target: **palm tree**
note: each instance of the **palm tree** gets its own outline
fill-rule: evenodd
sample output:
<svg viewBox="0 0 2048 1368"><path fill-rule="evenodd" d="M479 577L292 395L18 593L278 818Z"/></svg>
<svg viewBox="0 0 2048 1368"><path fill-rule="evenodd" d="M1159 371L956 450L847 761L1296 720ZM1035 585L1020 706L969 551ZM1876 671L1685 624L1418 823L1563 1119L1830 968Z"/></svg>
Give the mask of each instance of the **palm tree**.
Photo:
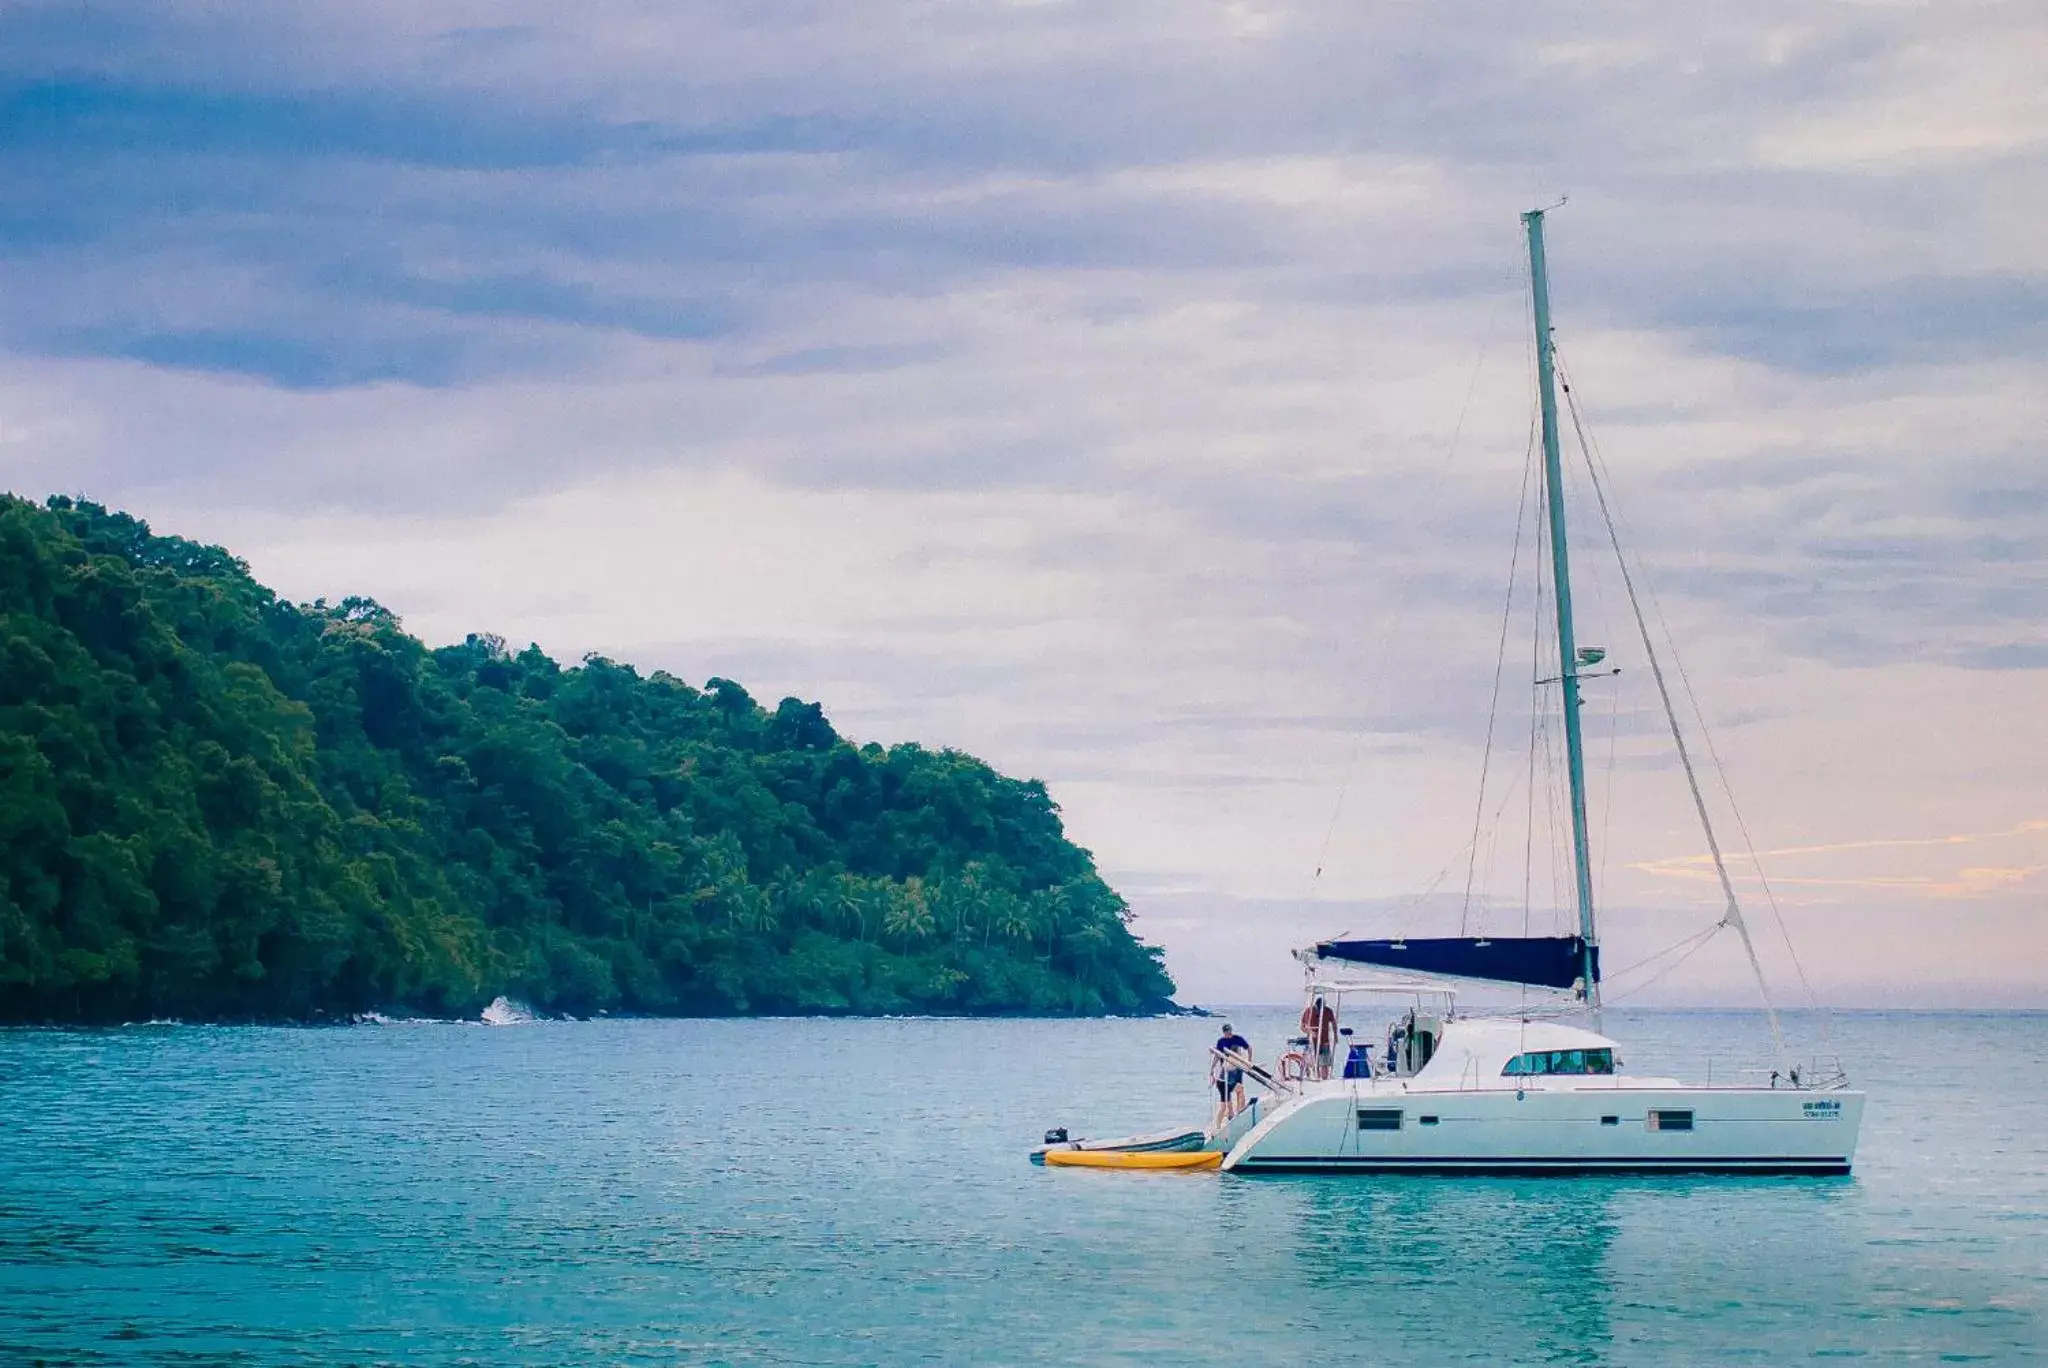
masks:
<svg viewBox="0 0 2048 1368"><path fill-rule="evenodd" d="M844 924L855 931L858 941L865 945L870 897L868 891L858 876L843 874L838 877L831 895L835 909Z"/></svg>
<svg viewBox="0 0 2048 1368"><path fill-rule="evenodd" d="M985 865L979 861L969 861L950 886L952 895L949 900L954 910L953 932L957 938L967 931L970 918L978 913L986 926L989 918L991 891Z"/></svg>
<svg viewBox="0 0 2048 1368"><path fill-rule="evenodd" d="M1075 961L1091 970L1098 968L1102 952L1107 948L1108 938L1105 929L1099 924L1091 923L1081 927L1068 937L1068 945Z"/></svg>
<svg viewBox="0 0 2048 1368"><path fill-rule="evenodd" d="M931 934L935 925L922 879L913 877L890 891L889 905L885 918L885 930L904 940L920 940Z"/></svg>
<svg viewBox="0 0 2048 1368"><path fill-rule="evenodd" d="M1071 918L1073 910L1072 898L1065 885L1055 885L1034 896L1038 904L1038 926L1047 934L1046 959L1052 958L1059 934Z"/></svg>
<svg viewBox="0 0 2048 1368"><path fill-rule="evenodd" d="M830 878L821 871L814 870L803 877L788 894L788 904L796 910L800 923L824 929L832 925L837 906L835 892Z"/></svg>
<svg viewBox="0 0 2048 1368"><path fill-rule="evenodd" d="M760 934L773 933L779 926L779 918L774 902L764 890L749 884L741 887L733 900L732 920L743 929Z"/></svg>
<svg viewBox="0 0 2048 1368"><path fill-rule="evenodd" d="M1004 896L995 903L989 922L992 928L1006 939L1030 941L1037 927L1037 921L1030 902L1010 896Z"/></svg>

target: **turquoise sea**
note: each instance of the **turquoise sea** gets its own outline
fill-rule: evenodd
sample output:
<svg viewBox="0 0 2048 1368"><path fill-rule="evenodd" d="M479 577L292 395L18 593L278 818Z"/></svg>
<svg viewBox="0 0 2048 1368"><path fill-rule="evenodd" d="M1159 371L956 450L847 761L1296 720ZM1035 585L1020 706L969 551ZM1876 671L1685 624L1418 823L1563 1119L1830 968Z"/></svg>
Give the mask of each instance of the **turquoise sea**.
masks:
<svg viewBox="0 0 2048 1368"><path fill-rule="evenodd" d="M1106 1173L1032 1168L1024 1157L1048 1124L1102 1136L1203 1118L1207 1021L625 1021L288 1029L165 1026L0 1032L0 1362L199 1364L1594 1363L2022 1362L2048 1351L2048 1015L1845 1014L1833 1020L1833 1045L1871 1101L1856 1174L1848 1179L1457 1179ZM1632 1068L1727 1072L1760 1041L1751 1015L1644 1014L1609 1017ZM1269 1059L1289 1015L1265 1010L1235 1018Z"/></svg>

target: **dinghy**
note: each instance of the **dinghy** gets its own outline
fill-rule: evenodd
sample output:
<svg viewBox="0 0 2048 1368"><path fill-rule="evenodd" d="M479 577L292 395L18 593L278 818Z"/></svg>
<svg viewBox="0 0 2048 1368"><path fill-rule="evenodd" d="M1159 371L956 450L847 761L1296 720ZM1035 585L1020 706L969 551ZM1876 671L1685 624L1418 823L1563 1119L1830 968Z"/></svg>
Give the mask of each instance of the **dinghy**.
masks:
<svg viewBox="0 0 2048 1368"><path fill-rule="evenodd" d="M1200 1128L1170 1130L1104 1140L1068 1140L1065 1128L1056 1128L1047 1132L1044 1145L1032 1151L1030 1157L1031 1163L1043 1165L1052 1154L1075 1153L1142 1154L1181 1153L1202 1150L1207 1134Z"/></svg>

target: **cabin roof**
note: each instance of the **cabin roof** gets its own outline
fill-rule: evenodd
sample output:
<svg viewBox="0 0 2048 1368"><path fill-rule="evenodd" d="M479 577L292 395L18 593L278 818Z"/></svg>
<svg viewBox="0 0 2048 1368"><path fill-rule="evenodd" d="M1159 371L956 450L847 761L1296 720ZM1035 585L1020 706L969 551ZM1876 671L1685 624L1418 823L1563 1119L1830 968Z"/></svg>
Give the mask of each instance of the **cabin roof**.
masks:
<svg viewBox="0 0 2048 1368"><path fill-rule="evenodd" d="M1471 1071L1479 1080L1496 1080L1509 1061L1524 1053L1534 1051L1618 1048L1615 1040L1585 1028L1541 1020L1470 1018L1447 1021L1430 1062L1416 1077L1427 1082L1446 1076L1456 1079Z"/></svg>

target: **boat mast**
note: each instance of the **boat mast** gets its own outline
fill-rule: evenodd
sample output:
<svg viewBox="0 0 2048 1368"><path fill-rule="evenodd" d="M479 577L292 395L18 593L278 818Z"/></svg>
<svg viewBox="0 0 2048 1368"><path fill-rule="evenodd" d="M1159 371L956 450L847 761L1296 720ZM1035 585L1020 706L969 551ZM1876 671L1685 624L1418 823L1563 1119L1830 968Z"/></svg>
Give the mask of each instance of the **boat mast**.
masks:
<svg viewBox="0 0 2048 1368"><path fill-rule="evenodd" d="M1596 922L1592 891L1583 754L1577 652L1574 637L1565 509L1543 233L1544 209L1523 212L1530 262L1546 494L1568 765L1575 877L1581 937L1584 943L1583 992L1598 1029L1601 1003L1595 973Z"/></svg>

